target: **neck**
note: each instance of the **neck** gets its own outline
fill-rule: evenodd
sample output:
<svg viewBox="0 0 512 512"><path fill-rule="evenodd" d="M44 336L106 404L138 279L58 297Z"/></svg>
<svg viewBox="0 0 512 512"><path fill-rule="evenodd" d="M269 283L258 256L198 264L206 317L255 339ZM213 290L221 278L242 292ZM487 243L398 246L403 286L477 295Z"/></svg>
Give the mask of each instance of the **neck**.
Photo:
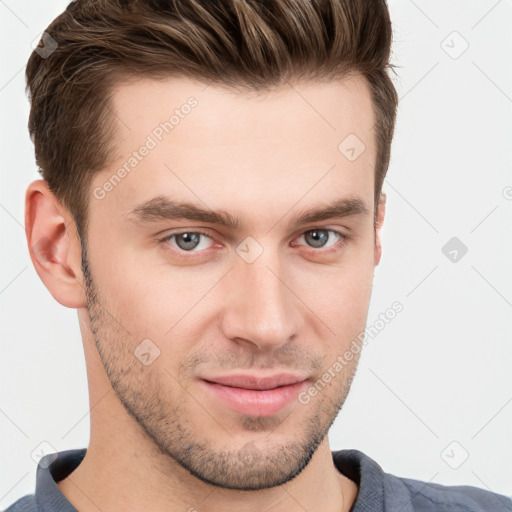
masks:
<svg viewBox="0 0 512 512"><path fill-rule="evenodd" d="M160 452L148 437L135 427L135 420L124 418L116 430L91 432L91 440L84 459L74 472L57 484L62 493L79 512L134 512L140 510L149 510L153 512L188 511L214 512L220 510L224 512L259 512L266 510L289 512L308 510L341 511L348 512L357 497L358 485L345 476L335 467L327 438L321 443L306 468L292 480L283 485L255 492L218 488L196 478L167 455ZM96 406L95 410L109 408L113 394L109 394ZM114 417L123 417L123 411L116 411Z"/></svg>

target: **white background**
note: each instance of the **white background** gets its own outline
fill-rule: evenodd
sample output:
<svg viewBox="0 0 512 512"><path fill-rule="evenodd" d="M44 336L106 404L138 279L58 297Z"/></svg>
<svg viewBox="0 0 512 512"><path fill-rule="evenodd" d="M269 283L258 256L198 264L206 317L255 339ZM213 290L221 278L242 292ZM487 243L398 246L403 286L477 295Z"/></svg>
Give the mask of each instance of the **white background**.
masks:
<svg viewBox="0 0 512 512"><path fill-rule="evenodd" d="M401 99L391 164L384 187L388 200L382 261L376 272L368 326L397 299L405 309L366 345L351 392L330 433L331 449L356 448L371 456L390 474L446 484L468 484L512 495L512 58L512 0L390 0L394 33L393 61L399 68L396 83ZM1 65L0 69L1 145L0 225L1 229L0 302L1 313L0 376L0 506L2 510L21 496L34 490L36 466L30 455L44 440L57 450L86 447L89 440L88 396L84 361L76 311L60 306L44 287L30 263L23 227L23 196L29 181L39 178L27 129L28 103L24 93L24 69L33 41L66 6L68 1L28 1L0 0ZM469 250L458 262L450 261L441 249L455 235Z"/></svg>

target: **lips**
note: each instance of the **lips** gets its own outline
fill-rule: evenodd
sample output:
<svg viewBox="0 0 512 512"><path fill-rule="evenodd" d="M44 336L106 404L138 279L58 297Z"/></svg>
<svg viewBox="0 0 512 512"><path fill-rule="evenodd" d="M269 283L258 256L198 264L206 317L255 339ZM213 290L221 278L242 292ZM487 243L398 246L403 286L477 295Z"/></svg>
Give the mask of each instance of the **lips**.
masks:
<svg viewBox="0 0 512 512"><path fill-rule="evenodd" d="M292 403L299 404L296 399L299 392L307 387L308 378L303 375L285 373L268 376L244 375L219 376L200 379L201 384L211 398L218 404L229 407L234 412L251 416L273 416Z"/></svg>
<svg viewBox="0 0 512 512"><path fill-rule="evenodd" d="M226 386L251 390L268 390L283 386L289 385L304 381L307 377L303 375L299 375L282 373L269 376L264 376L246 375L242 374L238 375L204 378L204 380Z"/></svg>

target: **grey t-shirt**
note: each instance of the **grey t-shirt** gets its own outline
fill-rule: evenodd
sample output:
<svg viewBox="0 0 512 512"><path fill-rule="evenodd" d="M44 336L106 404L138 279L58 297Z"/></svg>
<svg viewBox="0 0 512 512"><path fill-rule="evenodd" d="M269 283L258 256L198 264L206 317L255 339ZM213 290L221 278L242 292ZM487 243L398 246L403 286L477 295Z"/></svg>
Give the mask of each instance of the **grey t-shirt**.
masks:
<svg viewBox="0 0 512 512"><path fill-rule="evenodd" d="M448 486L394 476L384 472L376 462L358 449L332 451L334 464L340 472L358 484L359 488L358 494L350 512L512 512L512 499L508 497L472 486ZM35 493L22 497L8 508L5 512L77 512L60 491L56 483L66 477L80 464L86 452L85 448L48 454L41 458L37 468Z"/></svg>

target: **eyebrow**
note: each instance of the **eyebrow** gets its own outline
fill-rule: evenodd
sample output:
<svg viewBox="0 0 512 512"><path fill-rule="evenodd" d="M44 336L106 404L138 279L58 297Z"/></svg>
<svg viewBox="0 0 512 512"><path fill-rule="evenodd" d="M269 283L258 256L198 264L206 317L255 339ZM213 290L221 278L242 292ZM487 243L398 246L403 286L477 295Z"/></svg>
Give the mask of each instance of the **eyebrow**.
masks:
<svg viewBox="0 0 512 512"><path fill-rule="evenodd" d="M188 202L174 201L164 196L158 196L135 207L124 216L127 220L139 223L150 223L165 220L185 220L202 222L225 227L232 231L240 230L242 224L241 219L224 210L217 210L205 209ZM296 227L304 224L356 215L369 215L369 210L364 201L356 196L351 198L338 199L326 205L306 209L299 213L292 223Z"/></svg>

